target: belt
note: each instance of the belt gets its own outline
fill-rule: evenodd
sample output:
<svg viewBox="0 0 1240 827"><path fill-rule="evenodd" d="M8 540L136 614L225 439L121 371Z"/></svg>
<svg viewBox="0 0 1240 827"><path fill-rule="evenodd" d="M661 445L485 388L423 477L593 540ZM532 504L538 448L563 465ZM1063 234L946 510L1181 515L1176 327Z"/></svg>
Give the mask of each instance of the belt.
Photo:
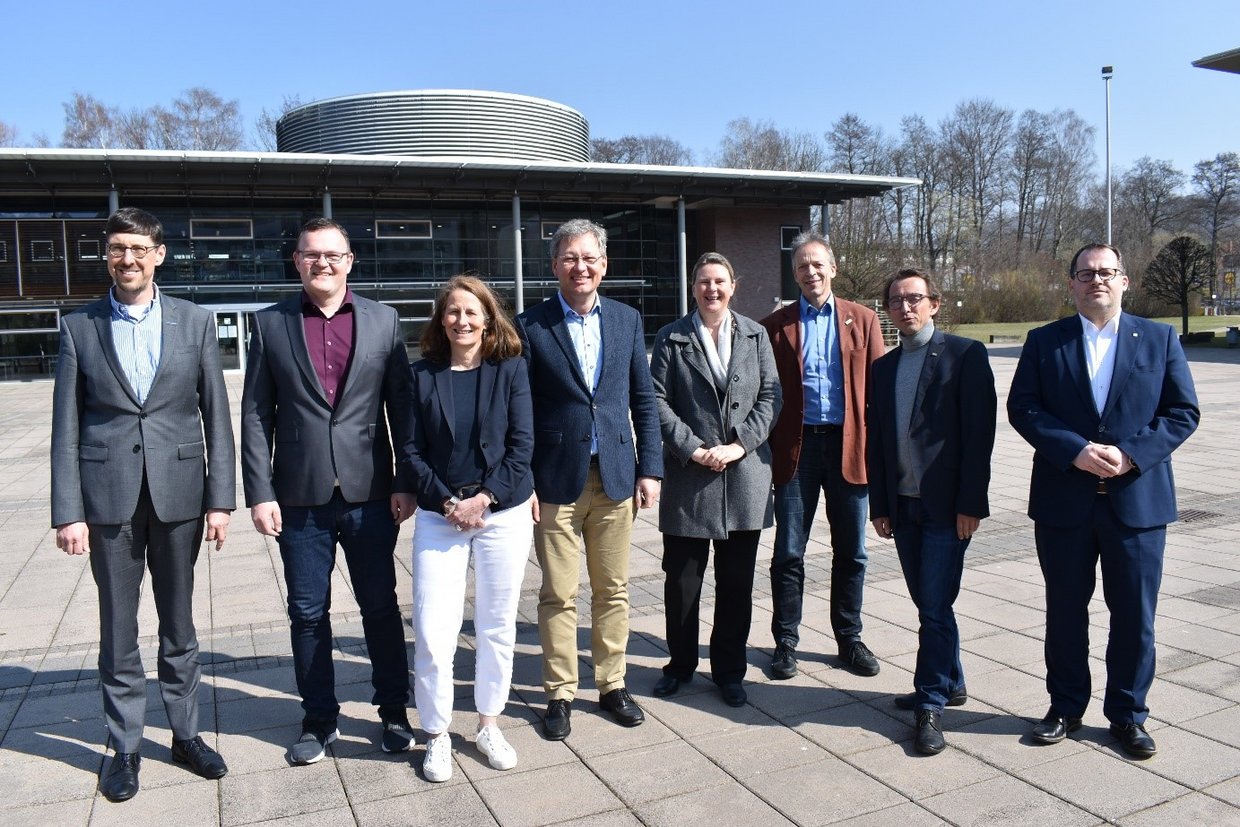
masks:
<svg viewBox="0 0 1240 827"><path fill-rule="evenodd" d="M599 464L599 458L598 454L592 454L590 458L589 464L597 467Z"/></svg>
<svg viewBox="0 0 1240 827"><path fill-rule="evenodd" d="M481 483L473 483L461 487L455 492L455 496L461 500L467 499L478 494L483 487Z"/></svg>
<svg viewBox="0 0 1240 827"><path fill-rule="evenodd" d="M828 424L803 424L803 430L805 433L820 434L830 434L842 431L842 425Z"/></svg>
<svg viewBox="0 0 1240 827"><path fill-rule="evenodd" d="M1108 493L1105 480L1099 478L1096 493L1104 495Z"/></svg>

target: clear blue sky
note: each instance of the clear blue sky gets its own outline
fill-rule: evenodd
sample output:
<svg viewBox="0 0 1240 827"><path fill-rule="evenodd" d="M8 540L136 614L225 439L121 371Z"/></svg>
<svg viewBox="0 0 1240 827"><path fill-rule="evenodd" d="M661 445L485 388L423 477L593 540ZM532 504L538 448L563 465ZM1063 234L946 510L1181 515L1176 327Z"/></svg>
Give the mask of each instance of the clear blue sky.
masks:
<svg viewBox="0 0 1240 827"><path fill-rule="evenodd" d="M5 82L0 90L0 120L18 128L22 144L42 132L58 143L63 124L62 104L76 90L124 108L166 104L187 87L202 85L239 102L249 128L264 106L275 110L287 93L309 100L367 92L424 88L484 89L545 97L574 107L588 118L594 138L661 132L687 145L706 163L731 119L743 116L771 121L783 128L821 133L847 111L894 134L903 115L920 113L934 124L962 100L981 96L1015 110L1071 108L1098 128L1099 174L1103 155L1104 87L1099 68L1112 63L1113 160L1118 171L1143 155L1172 160L1181 170L1223 151L1240 151L1240 75L1192 68L1191 60L1240 46L1239 0L982 2L890 0L883 2L632 1L617 3L367 0L299 3L221 0L209 4L53 2L10 4L5 11Z"/></svg>

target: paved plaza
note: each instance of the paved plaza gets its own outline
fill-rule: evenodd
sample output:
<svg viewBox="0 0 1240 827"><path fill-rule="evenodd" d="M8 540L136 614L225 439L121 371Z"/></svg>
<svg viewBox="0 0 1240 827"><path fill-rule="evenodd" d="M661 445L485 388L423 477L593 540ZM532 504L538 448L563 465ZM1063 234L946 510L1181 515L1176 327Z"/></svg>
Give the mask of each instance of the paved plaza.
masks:
<svg viewBox="0 0 1240 827"><path fill-rule="evenodd" d="M1047 709L1042 652L1043 592L1026 505L1032 450L1008 427L1002 408L1020 347L991 346L1001 410L991 489L992 512L969 549L958 611L970 700L943 714L947 751L927 758L913 751L911 714L894 708L891 695L910 691L918 627L892 545L870 533L864 639L883 663L879 677L861 679L838 663L828 620L829 549L822 515L809 552L800 676L775 682L763 672L771 653L768 562L774 531L764 533L757 577L746 707L726 707L703 672L674 699L653 699L649 694L664 660L660 535L653 515L639 517L632 548L632 626L628 686L648 714L644 726L624 730L600 715L587 659L568 740L545 742L536 727L543 706L535 610L540 573L531 553L520 609L513 696L501 722L521 761L511 772L493 771L472 744L472 631L467 620L457 656L458 710L452 729L456 771L448 783L430 784L420 774L424 735L411 753L390 756L380 750L359 617L342 569L333 582L342 737L316 766L289 768L283 751L300 733L278 550L237 511L225 549L199 558L195 609L204 662L202 736L223 753L232 771L221 781L205 781L170 761L170 732L152 680L139 796L116 805L97 794L98 773L108 758L97 673L97 600L87 561L60 553L49 526L48 451L52 383L0 383L0 784L0 823L8 825L463 825L805 825L836 824L1207 825L1240 824L1240 441L1240 351L1205 349L1189 352L1203 423L1174 459L1182 521L1170 527L1158 619L1158 675L1149 697L1158 756L1138 763L1121 753L1100 711L1107 615L1100 591L1091 608L1094 698L1082 729L1057 746L1034 746L1025 733ZM400 600L407 620L411 603L409 526L406 522L397 554ZM153 678L156 619L148 588L140 617L144 660ZM241 379L228 378L235 420ZM714 601L704 596L704 625Z"/></svg>

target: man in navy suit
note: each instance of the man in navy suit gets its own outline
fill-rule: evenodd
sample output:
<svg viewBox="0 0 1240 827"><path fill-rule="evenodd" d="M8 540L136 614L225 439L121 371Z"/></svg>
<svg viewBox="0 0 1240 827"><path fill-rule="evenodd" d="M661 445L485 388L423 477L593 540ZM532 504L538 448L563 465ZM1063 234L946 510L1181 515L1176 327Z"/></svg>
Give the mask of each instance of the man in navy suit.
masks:
<svg viewBox="0 0 1240 827"><path fill-rule="evenodd" d="M914 693L895 697L896 706L915 711L915 749L924 754L937 754L945 748L940 722L944 706L964 704L967 696L961 663L959 632L952 607L960 588L965 551L982 518L989 516L988 491L991 458L996 430L996 398L994 382L985 347L979 342L944 333L933 324L942 298L930 275L919 268L899 269L888 281L884 292L891 319L900 332L900 347L875 361L872 371L867 450L870 514L878 535L894 539L908 589L919 614L919 644L914 675Z"/></svg>
<svg viewBox="0 0 1240 827"><path fill-rule="evenodd" d="M645 717L624 686L629 625L628 568L631 529L638 508L651 508L658 500L662 467L660 425L640 314L629 306L598 296L597 289L607 270L606 229L583 218L562 224L551 240L552 265L559 283L558 293L517 317L529 369L535 424L535 444L532 464L535 486L535 548L544 575L538 610L545 690L549 700L543 731L550 740L562 740L570 733L570 705L578 689L576 600L580 574L580 544L583 539L592 595L592 657L601 706L622 726L638 726Z"/></svg>
<svg viewBox="0 0 1240 827"><path fill-rule="evenodd" d="M1180 345L1171 327L1121 313L1121 298L1129 283L1118 248L1093 243L1080 249L1071 261L1069 286L1079 314L1031 331L1020 358L1007 402L1010 423L1035 449L1028 513L1035 523L1035 539L1046 586L1047 613L1045 651L1050 710L1031 732L1036 743L1057 743L1079 727L1092 690L1088 660L1088 604L1094 592L1096 563L1100 558L1104 593L1110 613L1110 634L1106 653L1107 683L1102 710L1125 753L1147 759L1157 748L1143 726L1148 714L1146 696L1155 674L1154 624L1167 524L1177 518L1170 454L1195 431L1200 415L1192 379Z"/></svg>
<svg viewBox="0 0 1240 827"><path fill-rule="evenodd" d="M293 257L304 288L298 294L257 313L250 342L241 411L242 470L245 497L255 529L277 541L284 566L295 675L304 713L301 735L285 756L291 765L319 762L338 735L339 706L334 686L331 584L337 543L344 551L372 668L373 704L378 706L384 752L409 750L414 739L405 708L409 693L409 674L403 624L396 596L393 553L400 523L412 515L416 505L409 480L394 471L392 442L402 446L411 396L409 366L396 310L352 293L346 281L355 260L344 227L329 218L316 218L303 225ZM390 442L388 422L395 431Z"/></svg>

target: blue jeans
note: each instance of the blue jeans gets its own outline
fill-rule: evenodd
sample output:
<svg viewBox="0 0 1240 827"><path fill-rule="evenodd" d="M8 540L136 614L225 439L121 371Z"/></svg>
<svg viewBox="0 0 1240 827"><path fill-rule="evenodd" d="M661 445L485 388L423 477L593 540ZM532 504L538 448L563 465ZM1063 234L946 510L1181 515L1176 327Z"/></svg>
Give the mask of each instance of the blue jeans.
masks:
<svg viewBox="0 0 1240 827"><path fill-rule="evenodd" d="M893 536L908 589L919 615L919 642L914 675L916 708L942 711L952 693L965 685L960 658L960 637L952 605L959 593L963 570L964 555L970 541L958 539L955 522L949 525L934 522L925 512L920 499L900 496L897 502L897 513L893 521Z"/></svg>
<svg viewBox="0 0 1240 827"><path fill-rule="evenodd" d="M799 630L802 614L806 546L818 504L819 490L825 495L827 518L831 533L832 569L830 596L830 619L835 638L841 646L860 640L862 596L867 560L864 537L867 514L867 486L848 483L842 476L842 428L833 428L825 433L815 433L806 428L796 473L788 483L775 486L775 513L777 525L771 568L773 603L772 633L775 641L795 648L799 642Z"/></svg>
<svg viewBox="0 0 1240 827"><path fill-rule="evenodd" d="M333 639L330 616L332 571L335 565L336 543L344 550L355 597L362 616L363 630L372 667L373 705L405 707L409 696L409 674L403 624L397 602L393 553L397 535L387 499L355 504L346 502L337 488L328 504L310 507L281 507L283 527L278 541L285 573L295 675L306 719L334 724L340 709L334 690Z"/></svg>

